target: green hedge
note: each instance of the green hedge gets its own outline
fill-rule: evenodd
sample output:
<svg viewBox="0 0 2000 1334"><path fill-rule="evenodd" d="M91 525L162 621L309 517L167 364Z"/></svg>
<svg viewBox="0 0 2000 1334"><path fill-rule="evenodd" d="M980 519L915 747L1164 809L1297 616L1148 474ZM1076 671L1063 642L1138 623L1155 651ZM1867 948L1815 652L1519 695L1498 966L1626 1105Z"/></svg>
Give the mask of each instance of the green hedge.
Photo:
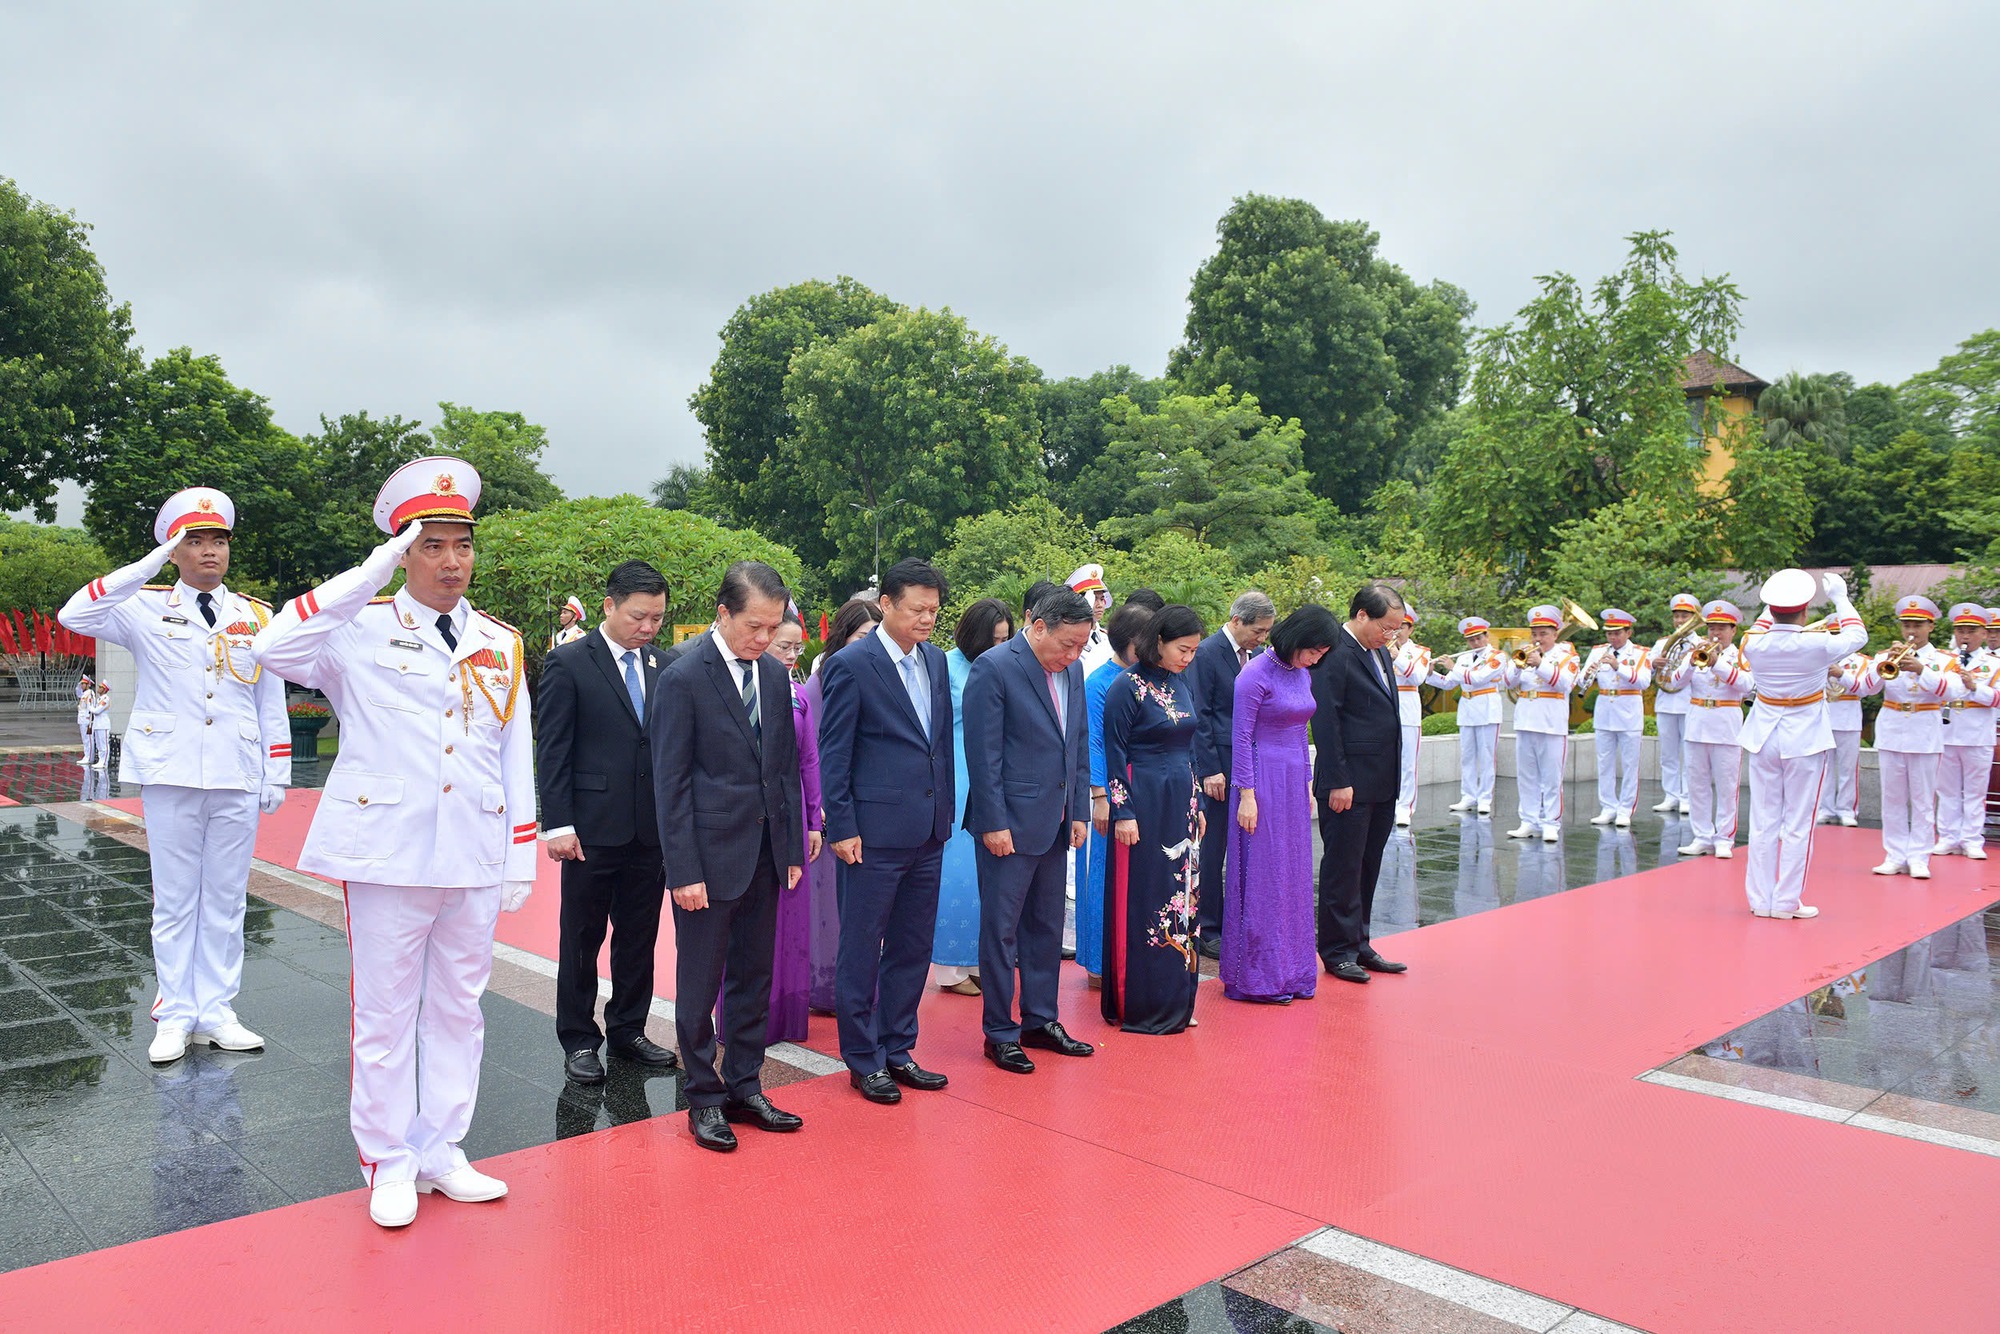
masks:
<svg viewBox="0 0 2000 1334"><path fill-rule="evenodd" d="M1429 714L1424 717L1421 724L1421 736L1456 735L1459 731L1458 714L1454 711Z"/></svg>

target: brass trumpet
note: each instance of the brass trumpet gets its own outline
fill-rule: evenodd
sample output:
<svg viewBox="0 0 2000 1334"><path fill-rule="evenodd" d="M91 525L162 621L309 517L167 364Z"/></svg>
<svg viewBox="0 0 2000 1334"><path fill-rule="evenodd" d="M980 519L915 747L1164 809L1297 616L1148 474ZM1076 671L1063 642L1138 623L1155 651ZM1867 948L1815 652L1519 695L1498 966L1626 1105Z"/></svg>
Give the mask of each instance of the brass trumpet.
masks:
<svg viewBox="0 0 2000 1334"><path fill-rule="evenodd" d="M1696 668L1707 668L1713 664L1719 652L1719 648L1715 641L1711 639L1704 641L1693 648L1689 656L1690 663Z"/></svg>
<svg viewBox="0 0 2000 1334"><path fill-rule="evenodd" d="M1900 641L1885 652L1881 661L1877 667L1877 673L1883 680L1893 680L1909 668L1918 653L1917 646L1907 640Z"/></svg>

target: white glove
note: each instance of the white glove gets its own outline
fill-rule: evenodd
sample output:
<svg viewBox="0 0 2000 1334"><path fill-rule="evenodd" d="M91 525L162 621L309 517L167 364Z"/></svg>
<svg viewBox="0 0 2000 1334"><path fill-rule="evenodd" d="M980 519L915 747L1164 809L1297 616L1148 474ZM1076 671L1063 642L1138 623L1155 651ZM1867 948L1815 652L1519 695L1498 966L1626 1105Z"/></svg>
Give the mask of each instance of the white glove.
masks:
<svg viewBox="0 0 2000 1334"><path fill-rule="evenodd" d="M529 898L533 888L533 880L506 881L502 887L502 911L510 913L519 911Z"/></svg>
<svg viewBox="0 0 2000 1334"><path fill-rule="evenodd" d="M361 568L368 575L373 587L380 588L391 580L402 556L420 537L424 521L418 520L409 524L403 532L378 545L363 562Z"/></svg>
<svg viewBox="0 0 2000 1334"><path fill-rule="evenodd" d="M1847 597L1847 587L1844 577L1829 570L1821 576L1822 589L1827 600L1836 602Z"/></svg>
<svg viewBox="0 0 2000 1334"><path fill-rule="evenodd" d="M155 573L173 561L174 556L182 540L182 536L176 535L154 549L147 558Z"/></svg>
<svg viewBox="0 0 2000 1334"><path fill-rule="evenodd" d="M276 813L286 801L287 790L282 786L268 784L263 786L259 804L262 813L268 815Z"/></svg>

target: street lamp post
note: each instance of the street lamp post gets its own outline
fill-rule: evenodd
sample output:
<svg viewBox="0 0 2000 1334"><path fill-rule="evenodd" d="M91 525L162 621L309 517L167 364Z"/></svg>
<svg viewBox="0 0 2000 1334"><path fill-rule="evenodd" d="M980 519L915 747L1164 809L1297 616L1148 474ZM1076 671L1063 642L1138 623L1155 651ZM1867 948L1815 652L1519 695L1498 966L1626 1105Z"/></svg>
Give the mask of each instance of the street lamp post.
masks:
<svg viewBox="0 0 2000 1334"><path fill-rule="evenodd" d="M882 525L882 511L909 503L906 499L898 499L873 507L865 506L857 502L850 502L850 507L869 516L873 525L873 571L871 586L880 589L880 552Z"/></svg>

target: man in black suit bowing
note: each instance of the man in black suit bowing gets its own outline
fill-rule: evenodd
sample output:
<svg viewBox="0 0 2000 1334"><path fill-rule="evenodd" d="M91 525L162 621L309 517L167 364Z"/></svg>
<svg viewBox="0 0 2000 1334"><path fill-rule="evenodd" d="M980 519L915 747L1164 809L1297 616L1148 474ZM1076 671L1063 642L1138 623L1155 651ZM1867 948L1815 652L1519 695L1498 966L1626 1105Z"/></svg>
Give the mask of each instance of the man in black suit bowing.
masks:
<svg viewBox="0 0 2000 1334"><path fill-rule="evenodd" d="M1368 933L1375 891L1400 781L1400 718L1391 662L1385 647L1405 618L1401 596L1386 584L1366 584L1350 602L1349 618L1332 649L1312 671L1312 685L1316 706L1312 727L1316 748L1313 783L1323 849L1318 883L1317 950L1330 975L1341 980L1366 984L1371 972L1401 973L1407 966L1387 961L1373 950Z"/></svg>
<svg viewBox="0 0 2000 1334"><path fill-rule="evenodd" d="M1220 958L1226 853L1233 821L1229 816L1228 792L1233 759L1234 686L1241 671L1263 647L1275 622L1275 606L1268 595L1254 589L1241 594L1232 602L1228 622L1201 642L1188 672L1197 716L1192 758L1202 790L1207 829L1201 838L1199 863L1203 882L1215 888L1199 900L1197 951L1209 958Z"/></svg>
<svg viewBox="0 0 2000 1334"><path fill-rule="evenodd" d="M946 1087L947 1076L921 1068L914 1059L919 1009L933 948L942 859L955 811L953 718L945 656L929 642L946 588L943 576L922 560L905 559L884 572L880 596L883 618L873 633L850 643L821 666L823 708L818 725L826 842L839 860L840 936L835 979L835 1006L841 1050L853 1086L874 1103L900 1102L900 1086L931 1092Z"/></svg>
<svg viewBox="0 0 2000 1334"><path fill-rule="evenodd" d="M672 1067L675 1055L644 1033L653 993L655 950L664 890L652 766L644 718L661 670L661 653L652 645L666 614L667 584L654 566L632 559L610 571L599 628L556 648L547 655L535 704L536 771L547 856L560 863L562 880L555 1021L568 1078L580 1084L599 1084L606 1076L597 1051L603 1036L596 1023L597 956L610 927L612 994L604 1010L612 1053L650 1067Z"/></svg>
<svg viewBox="0 0 2000 1334"><path fill-rule="evenodd" d="M802 1119L774 1107L762 1091L760 1077L766 1043L778 894L799 892L804 842L799 760L787 671L765 652L783 620L790 595L777 571L758 561L737 561L724 573L714 626L662 671L649 717L665 883L673 898L677 945L676 1031L687 1078L690 1129L700 1146L726 1152L738 1144L729 1122L746 1122L768 1131L796 1131ZM713 1010L726 973L721 1013L726 1036L721 1075L716 1072Z"/></svg>

